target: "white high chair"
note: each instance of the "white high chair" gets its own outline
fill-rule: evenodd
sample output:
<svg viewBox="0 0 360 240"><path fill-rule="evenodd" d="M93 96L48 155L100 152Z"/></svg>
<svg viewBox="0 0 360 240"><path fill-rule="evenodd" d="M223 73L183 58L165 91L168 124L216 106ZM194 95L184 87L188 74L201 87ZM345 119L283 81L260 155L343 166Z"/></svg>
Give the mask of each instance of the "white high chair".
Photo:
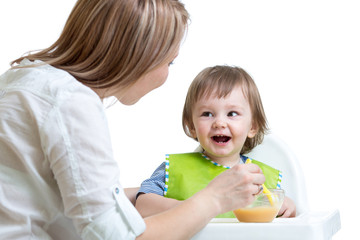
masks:
<svg viewBox="0 0 360 240"><path fill-rule="evenodd" d="M297 216L294 218L276 218L272 223L240 223L235 219L214 219L202 230L191 239L202 240L223 239L230 240L234 239L269 240L273 239L280 240L298 240L315 240L330 239L341 228L340 215L338 210L334 210L326 212L318 212L310 211L308 203L307 195L304 177L299 163L295 155L283 141L273 134L269 134L265 136L263 143L254 148L247 156L256 160L258 160L282 171L284 176L281 185L285 192L286 196L290 197L295 202L297 209ZM196 149L199 151L200 147Z"/></svg>

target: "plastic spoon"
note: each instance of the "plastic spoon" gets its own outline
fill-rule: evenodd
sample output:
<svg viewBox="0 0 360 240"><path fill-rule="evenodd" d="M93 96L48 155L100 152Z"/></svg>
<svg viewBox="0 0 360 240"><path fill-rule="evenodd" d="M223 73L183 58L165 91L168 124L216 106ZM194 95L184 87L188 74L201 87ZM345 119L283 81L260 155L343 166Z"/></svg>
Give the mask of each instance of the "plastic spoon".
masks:
<svg viewBox="0 0 360 240"><path fill-rule="evenodd" d="M273 201L274 197L273 195L263 183L262 185L263 191L266 195L269 200L269 201L272 207L273 205L274 207L274 203ZM245 163L246 164L251 163L251 159L249 158L248 158Z"/></svg>

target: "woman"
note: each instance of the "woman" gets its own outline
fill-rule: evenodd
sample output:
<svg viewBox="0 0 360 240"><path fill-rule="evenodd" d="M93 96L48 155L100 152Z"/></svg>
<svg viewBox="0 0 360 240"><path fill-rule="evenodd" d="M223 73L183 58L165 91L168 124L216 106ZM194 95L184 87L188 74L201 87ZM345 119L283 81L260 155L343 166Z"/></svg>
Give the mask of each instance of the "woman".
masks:
<svg viewBox="0 0 360 240"><path fill-rule="evenodd" d="M13 67L0 77L0 182L0 223L0 235L5 239L37 238L42 239L54 238L61 239L81 238L88 239L188 239L208 223L211 218L219 214L247 205L259 190L259 186L264 182L264 176L256 165L236 166L217 177L203 190L186 201L164 213L143 220L127 197L119 182L119 168L113 157L107 124L102 102L107 97L114 96L123 104L132 105L147 93L163 84L167 78L169 65L178 54L181 41L187 28L188 14L182 4L175 0L79 0L71 13L60 37L52 46L39 52L29 54L13 61Z"/></svg>

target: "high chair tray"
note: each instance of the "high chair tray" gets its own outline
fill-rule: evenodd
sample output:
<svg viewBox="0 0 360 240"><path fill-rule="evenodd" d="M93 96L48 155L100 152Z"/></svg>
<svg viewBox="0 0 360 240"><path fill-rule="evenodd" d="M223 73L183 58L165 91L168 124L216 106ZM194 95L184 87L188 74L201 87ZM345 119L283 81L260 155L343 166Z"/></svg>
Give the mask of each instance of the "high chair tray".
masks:
<svg viewBox="0 0 360 240"><path fill-rule="evenodd" d="M338 210L326 212L309 212L303 213L294 218L276 218L272 223L241 223L236 220L238 219L218 219L214 218L207 226L191 239L202 240L223 239L230 240L234 239L241 240L241 239L248 240L273 240L290 240L288 239L297 240L312 240L331 239L334 234L341 228L340 219L340 215Z"/></svg>

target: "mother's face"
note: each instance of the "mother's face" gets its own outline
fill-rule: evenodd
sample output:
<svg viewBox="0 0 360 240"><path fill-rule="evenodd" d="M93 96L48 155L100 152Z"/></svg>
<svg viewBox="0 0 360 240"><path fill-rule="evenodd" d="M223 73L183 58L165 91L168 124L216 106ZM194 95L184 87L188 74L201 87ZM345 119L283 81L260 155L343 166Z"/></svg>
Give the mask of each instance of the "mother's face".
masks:
<svg viewBox="0 0 360 240"><path fill-rule="evenodd" d="M149 92L163 85L168 76L170 63L165 63L159 66L146 74L136 81L137 82L127 89L127 91L120 96L116 96L120 102L126 105L133 105Z"/></svg>

